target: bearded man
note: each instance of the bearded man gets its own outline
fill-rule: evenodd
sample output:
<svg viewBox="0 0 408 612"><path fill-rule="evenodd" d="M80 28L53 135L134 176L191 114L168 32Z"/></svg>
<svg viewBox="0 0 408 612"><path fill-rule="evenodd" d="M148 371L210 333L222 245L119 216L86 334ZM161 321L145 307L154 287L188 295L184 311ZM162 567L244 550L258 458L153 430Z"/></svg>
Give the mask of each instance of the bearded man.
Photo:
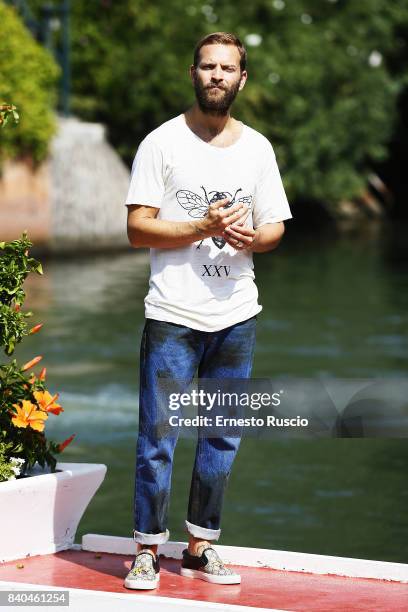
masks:
<svg viewBox="0 0 408 612"><path fill-rule="evenodd" d="M178 435L157 435L162 397L161 378L192 381L197 372L199 379L249 379L252 367L257 314L262 310L254 280L252 253L261 253L277 248L284 232L284 220L292 217L272 146L265 136L230 115L231 105L247 81L246 49L234 34L218 32L204 37L196 46L190 74L196 97L194 105L149 133L140 144L133 163L130 186L125 204L128 208L127 230L130 244L135 248L150 248L151 270L148 293L145 299L145 323L141 344L140 361L139 428L136 455L133 538L137 545L137 553L125 581L126 588L151 589L158 585L160 574L158 547L170 538L167 523L173 455ZM220 435L215 437L198 436L185 529L189 537L188 546L183 552L181 575L219 584L240 583L240 575L226 567L211 543L219 539L223 496L241 438Z"/></svg>

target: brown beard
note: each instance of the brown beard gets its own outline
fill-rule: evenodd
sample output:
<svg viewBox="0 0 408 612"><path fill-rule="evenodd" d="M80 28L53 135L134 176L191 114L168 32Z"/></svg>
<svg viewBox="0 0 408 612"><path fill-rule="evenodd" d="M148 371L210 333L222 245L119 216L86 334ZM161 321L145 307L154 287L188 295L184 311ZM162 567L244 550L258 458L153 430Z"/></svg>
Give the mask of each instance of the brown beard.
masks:
<svg viewBox="0 0 408 612"><path fill-rule="evenodd" d="M196 78L194 78L194 88L197 102L202 112L214 116L225 116L228 112L239 90L240 81L239 81L229 89L222 88L223 93L222 95L219 91L217 99L215 95L210 93L210 89L203 87L200 81Z"/></svg>

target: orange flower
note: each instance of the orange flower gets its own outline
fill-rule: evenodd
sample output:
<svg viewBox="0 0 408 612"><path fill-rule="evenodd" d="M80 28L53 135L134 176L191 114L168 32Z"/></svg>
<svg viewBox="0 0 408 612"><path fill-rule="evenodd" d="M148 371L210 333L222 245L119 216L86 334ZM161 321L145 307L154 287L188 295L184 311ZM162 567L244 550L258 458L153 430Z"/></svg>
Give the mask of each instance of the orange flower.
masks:
<svg viewBox="0 0 408 612"><path fill-rule="evenodd" d="M76 434L73 434L63 442L59 444L59 451L62 452L68 445L72 441Z"/></svg>
<svg viewBox="0 0 408 612"><path fill-rule="evenodd" d="M38 380L45 380L46 373L46 369L47 368L43 367L38 377Z"/></svg>
<svg viewBox="0 0 408 612"><path fill-rule="evenodd" d="M34 326L29 330L29 334L33 334L36 333L42 328L43 324L44 323L41 323Z"/></svg>
<svg viewBox="0 0 408 612"><path fill-rule="evenodd" d="M25 371L37 364L42 358L42 356L37 356L22 366L21 371Z"/></svg>
<svg viewBox="0 0 408 612"><path fill-rule="evenodd" d="M55 403L55 401L59 395L57 392L53 397L47 390L43 391L35 391L33 394L40 409L46 412L51 412L57 415L64 410L59 404Z"/></svg>
<svg viewBox="0 0 408 612"><path fill-rule="evenodd" d="M22 400L22 407L18 404L13 404L13 407L17 409L17 414L13 416L11 420L16 427L26 428L30 427L35 430L42 432L44 429L45 425L44 421L48 418L48 414L42 411L38 410L36 405L27 400Z"/></svg>

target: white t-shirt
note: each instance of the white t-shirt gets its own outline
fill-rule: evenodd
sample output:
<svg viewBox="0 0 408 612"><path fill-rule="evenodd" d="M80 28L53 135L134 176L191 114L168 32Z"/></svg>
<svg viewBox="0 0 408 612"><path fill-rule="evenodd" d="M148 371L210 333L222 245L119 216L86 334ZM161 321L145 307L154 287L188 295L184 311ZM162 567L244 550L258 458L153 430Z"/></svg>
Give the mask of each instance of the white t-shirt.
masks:
<svg viewBox="0 0 408 612"><path fill-rule="evenodd" d="M228 197L235 203L242 199L252 210L245 224L256 229L265 224L278 222L292 217L272 146L262 134L244 124L240 138L234 144L222 148L207 143L195 134L186 124L183 113L149 133L140 144L133 163L129 190L125 203L146 205L159 208L157 218L174 221L188 221L204 217L211 202ZM252 317L263 309L258 303L258 292L254 280L252 253L245 251L237 251L220 237L202 239L178 248L150 248L151 271L148 294L145 299L145 317L179 324L203 331L217 331Z"/></svg>

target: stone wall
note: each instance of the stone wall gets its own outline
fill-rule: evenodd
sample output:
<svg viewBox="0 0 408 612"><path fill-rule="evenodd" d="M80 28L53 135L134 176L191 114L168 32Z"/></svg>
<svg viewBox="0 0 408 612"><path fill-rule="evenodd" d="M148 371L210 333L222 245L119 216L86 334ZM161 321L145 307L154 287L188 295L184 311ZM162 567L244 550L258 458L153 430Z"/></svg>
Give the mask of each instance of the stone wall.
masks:
<svg viewBox="0 0 408 612"><path fill-rule="evenodd" d="M128 242L126 231L127 210L124 203L129 183L129 170L106 140L104 125L82 122L74 118L59 118L57 135L51 143L49 157L40 167L34 170L29 162L6 162L0 182L0 240L13 240L26 230L35 247L42 247L54 252L77 250L89 250L127 246Z"/></svg>
<svg viewBox="0 0 408 612"><path fill-rule="evenodd" d="M51 213L49 163L45 161L35 172L30 162L16 161L5 161L0 179L0 241L7 240L13 240L19 237L24 229L26 229L32 242L41 245L46 244L50 241L51 231Z"/></svg>

